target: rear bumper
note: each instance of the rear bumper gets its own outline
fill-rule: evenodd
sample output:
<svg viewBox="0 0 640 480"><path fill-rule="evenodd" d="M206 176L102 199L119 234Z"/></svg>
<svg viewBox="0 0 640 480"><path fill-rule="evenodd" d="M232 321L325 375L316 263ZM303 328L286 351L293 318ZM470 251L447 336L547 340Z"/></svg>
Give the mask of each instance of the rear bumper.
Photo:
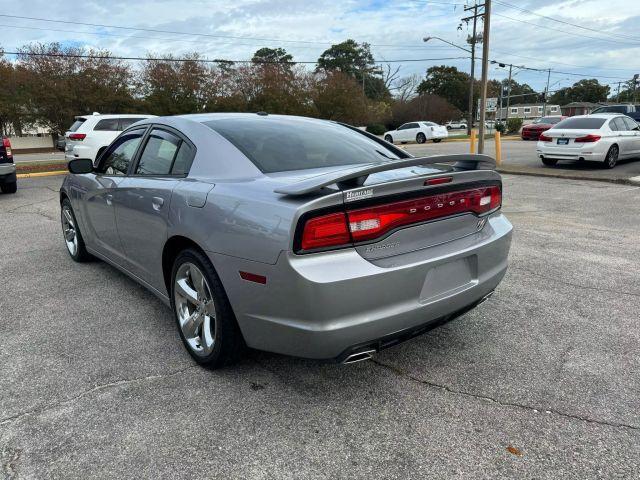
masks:
<svg viewBox="0 0 640 480"><path fill-rule="evenodd" d="M474 305L495 289L505 274L512 230L512 226L504 216L498 213L490 217L482 230L471 235L423 250L424 260L415 262L416 252L398 256L394 267L380 267L365 259L353 249L298 256L284 251L274 266L211 253L209 254L222 280L246 342L250 347L295 356L319 359L339 359L361 346L376 343L381 339L411 337L400 332L427 331L430 325L437 324ZM461 284L443 291L438 290L439 273L453 271L467 264L470 273ZM266 285L243 281L238 274L240 270L267 276ZM454 265L453 270L444 265ZM411 263L402 263L411 258Z"/></svg>
<svg viewBox="0 0 640 480"><path fill-rule="evenodd" d="M571 160L575 161L580 160L603 162L606 156L606 151L602 152L598 151L593 151L593 149L577 148L571 150L567 149L562 149L537 148L537 153L540 158L545 158L557 160Z"/></svg>
<svg viewBox="0 0 640 480"><path fill-rule="evenodd" d="M14 163L2 163L0 166L0 183L4 184L7 183L13 183L17 181L16 172L16 167Z"/></svg>

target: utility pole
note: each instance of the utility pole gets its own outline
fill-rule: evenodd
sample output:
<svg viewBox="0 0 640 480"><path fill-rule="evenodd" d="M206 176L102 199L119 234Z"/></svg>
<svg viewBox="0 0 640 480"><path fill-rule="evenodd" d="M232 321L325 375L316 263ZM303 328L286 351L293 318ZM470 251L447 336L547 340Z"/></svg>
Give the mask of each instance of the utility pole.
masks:
<svg viewBox="0 0 640 480"><path fill-rule="evenodd" d="M511 82L512 84L512 71L513 65L509 63L509 76L507 89L507 103L506 118L505 122L509 120L510 107L511 87L512 87Z"/></svg>
<svg viewBox="0 0 640 480"><path fill-rule="evenodd" d="M487 84L489 57L490 20L491 6L491 0L485 0L484 7L484 21L483 44L482 77L481 75L481 94L480 117L479 131L478 152L480 154L484 153L484 136L486 112L486 104Z"/></svg>
<svg viewBox="0 0 640 480"><path fill-rule="evenodd" d="M547 83L546 85L544 98L543 107L543 115L541 116L546 116L546 108L548 95L549 87L550 75L551 69L548 69Z"/></svg>
<svg viewBox="0 0 640 480"><path fill-rule="evenodd" d="M618 104L620 101L620 91L621 83L623 82L618 82L617 85L617 89L616 100Z"/></svg>
<svg viewBox="0 0 640 480"><path fill-rule="evenodd" d="M477 38L477 28L478 8L480 8L484 5L478 5L477 2L474 6L464 7L464 11L468 11L473 10L473 16L468 18L473 18L473 31L470 44L471 44L471 56L470 79L469 93L468 110L467 134L470 135L474 118L473 112L474 98L475 53L475 46Z"/></svg>

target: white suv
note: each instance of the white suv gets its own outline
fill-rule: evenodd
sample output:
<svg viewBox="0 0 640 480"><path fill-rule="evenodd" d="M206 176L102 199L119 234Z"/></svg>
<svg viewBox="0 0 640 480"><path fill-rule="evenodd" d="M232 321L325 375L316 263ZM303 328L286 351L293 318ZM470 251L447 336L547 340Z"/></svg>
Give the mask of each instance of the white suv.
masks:
<svg viewBox="0 0 640 480"><path fill-rule="evenodd" d="M91 115L79 116L75 117L75 121L65 134L65 158L67 161L75 158L88 158L94 161L100 153L124 130L134 123L143 119L153 117L153 115L119 114L100 114L95 112Z"/></svg>

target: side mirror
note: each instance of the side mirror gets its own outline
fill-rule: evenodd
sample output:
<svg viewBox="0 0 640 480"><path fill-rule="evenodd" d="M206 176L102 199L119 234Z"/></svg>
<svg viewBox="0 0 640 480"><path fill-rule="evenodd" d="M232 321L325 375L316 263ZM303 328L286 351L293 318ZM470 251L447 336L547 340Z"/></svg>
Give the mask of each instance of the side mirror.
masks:
<svg viewBox="0 0 640 480"><path fill-rule="evenodd" d="M80 158L74 159L69 161L67 166L70 173L77 174L82 174L91 173L94 171L93 164L93 160L86 158Z"/></svg>

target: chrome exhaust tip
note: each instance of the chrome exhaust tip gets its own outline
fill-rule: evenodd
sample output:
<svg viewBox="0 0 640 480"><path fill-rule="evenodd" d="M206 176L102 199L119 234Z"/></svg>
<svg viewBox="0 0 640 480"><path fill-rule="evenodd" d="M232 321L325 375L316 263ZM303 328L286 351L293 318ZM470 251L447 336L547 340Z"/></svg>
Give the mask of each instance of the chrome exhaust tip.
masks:
<svg viewBox="0 0 640 480"><path fill-rule="evenodd" d="M342 363L346 365L347 364L351 364L371 359L376 352L375 350L366 350L349 355Z"/></svg>

